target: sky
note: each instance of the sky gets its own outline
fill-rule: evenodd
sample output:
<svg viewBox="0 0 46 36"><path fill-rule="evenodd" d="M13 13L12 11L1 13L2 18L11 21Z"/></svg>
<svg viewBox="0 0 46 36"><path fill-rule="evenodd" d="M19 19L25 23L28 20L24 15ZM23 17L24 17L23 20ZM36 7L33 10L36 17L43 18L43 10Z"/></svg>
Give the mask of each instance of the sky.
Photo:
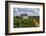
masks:
<svg viewBox="0 0 46 36"><path fill-rule="evenodd" d="M39 16L40 9L38 8L13 8L13 13L14 11L13 15L16 16L20 16L22 14L27 14L29 16Z"/></svg>

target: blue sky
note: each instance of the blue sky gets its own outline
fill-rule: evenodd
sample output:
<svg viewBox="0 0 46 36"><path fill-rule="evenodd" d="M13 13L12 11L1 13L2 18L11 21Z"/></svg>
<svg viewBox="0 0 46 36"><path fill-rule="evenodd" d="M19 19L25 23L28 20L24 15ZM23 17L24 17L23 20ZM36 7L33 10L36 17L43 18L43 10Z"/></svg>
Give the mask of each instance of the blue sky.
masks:
<svg viewBox="0 0 46 36"><path fill-rule="evenodd" d="M22 14L27 14L29 16L39 16L40 9L38 8L13 8L13 13L14 11L13 15L16 16L20 16Z"/></svg>

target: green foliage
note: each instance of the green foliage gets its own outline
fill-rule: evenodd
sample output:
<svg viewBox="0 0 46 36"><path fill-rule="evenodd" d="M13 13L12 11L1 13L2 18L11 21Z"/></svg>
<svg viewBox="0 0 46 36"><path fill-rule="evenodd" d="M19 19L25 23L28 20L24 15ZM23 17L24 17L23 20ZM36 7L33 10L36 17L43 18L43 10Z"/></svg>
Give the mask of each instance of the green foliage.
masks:
<svg viewBox="0 0 46 36"><path fill-rule="evenodd" d="M26 27L37 27L35 25L36 21L36 18L31 18L27 19L17 18L14 16L14 28ZM39 19L40 18L37 19L38 21ZM34 21L35 19L35 23Z"/></svg>

